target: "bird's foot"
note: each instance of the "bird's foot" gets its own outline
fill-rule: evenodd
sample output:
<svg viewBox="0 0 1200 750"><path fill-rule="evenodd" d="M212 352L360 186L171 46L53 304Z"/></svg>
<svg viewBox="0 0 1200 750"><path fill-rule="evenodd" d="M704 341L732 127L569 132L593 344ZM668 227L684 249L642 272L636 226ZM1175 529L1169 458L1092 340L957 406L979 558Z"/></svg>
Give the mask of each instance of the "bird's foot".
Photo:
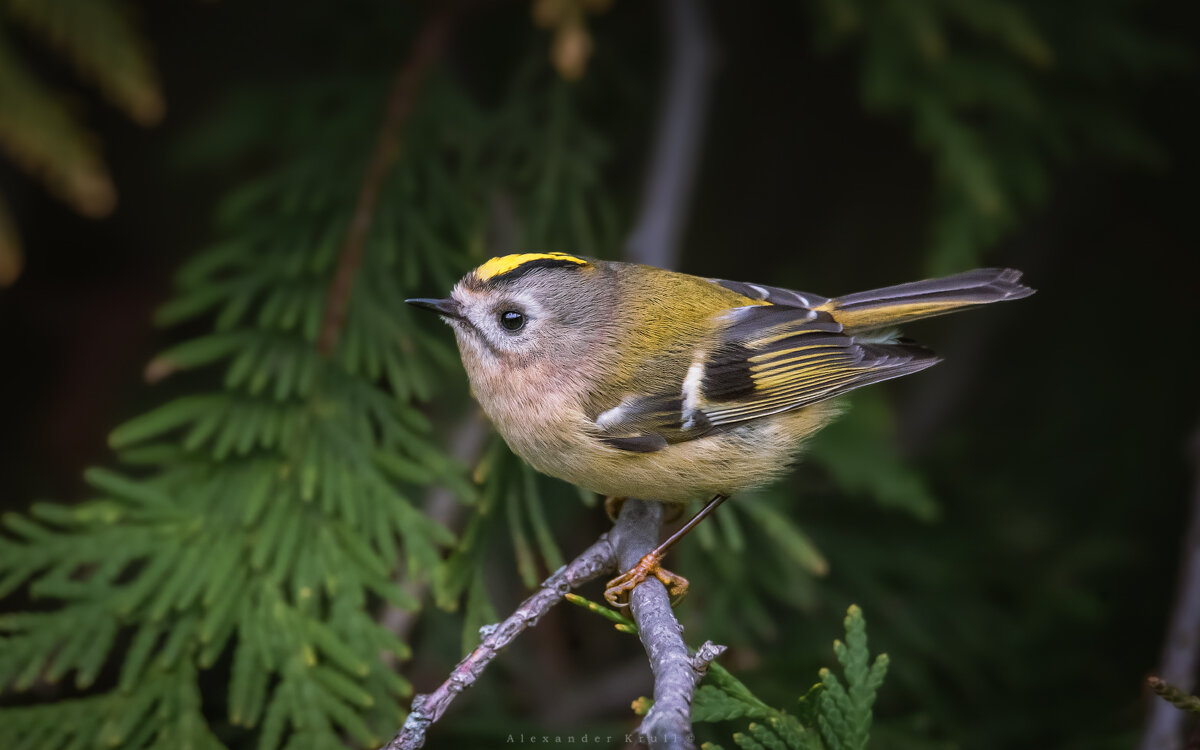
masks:
<svg viewBox="0 0 1200 750"><path fill-rule="evenodd" d="M673 607L687 594L689 582L684 578L661 567L662 553L652 552L646 555L632 568L621 575L609 581L605 593L605 598L613 607L622 608L629 606L629 596L635 588L651 576L655 576L666 588Z"/></svg>

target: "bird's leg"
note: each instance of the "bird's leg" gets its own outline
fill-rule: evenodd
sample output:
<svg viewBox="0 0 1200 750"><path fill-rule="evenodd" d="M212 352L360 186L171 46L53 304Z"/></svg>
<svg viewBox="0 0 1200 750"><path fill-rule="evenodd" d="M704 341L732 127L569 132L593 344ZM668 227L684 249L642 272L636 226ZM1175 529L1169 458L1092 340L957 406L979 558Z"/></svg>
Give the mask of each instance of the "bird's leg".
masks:
<svg viewBox="0 0 1200 750"><path fill-rule="evenodd" d="M610 521L615 523L626 500L626 497L607 496L604 501L603 507Z"/></svg>
<svg viewBox="0 0 1200 750"><path fill-rule="evenodd" d="M605 512L611 522L615 523L626 500L626 497L606 496L603 505ZM672 523L678 519L686 506L683 504L674 504L666 509L663 519L664 523Z"/></svg>
<svg viewBox="0 0 1200 750"><path fill-rule="evenodd" d="M660 564L666 553L688 533L716 509L729 496L718 494L676 532L641 559L634 567L607 583L605 598L613 607L627 607L630 593L641 583L651 576L656 577L667 589L673 606L686 595L689 584L686 579L662 568Z"/></svg>

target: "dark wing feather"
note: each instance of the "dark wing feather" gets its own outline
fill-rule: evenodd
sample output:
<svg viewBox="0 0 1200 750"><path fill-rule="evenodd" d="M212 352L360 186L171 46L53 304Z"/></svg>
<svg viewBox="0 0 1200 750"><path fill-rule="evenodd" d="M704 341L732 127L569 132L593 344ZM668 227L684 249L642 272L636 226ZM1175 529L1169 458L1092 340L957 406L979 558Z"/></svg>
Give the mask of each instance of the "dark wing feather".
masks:
<svg viewBox="0 0 1200 750"><path fill-rule="evenodd" d="M602 440L615 447L642 452L657 450L671 444L702 437L712 431L820 402L861 386L919 371L939 361L930 351L913 345L860 339L848 334L828 313L803 306L801 298L820 306L827 299L780 289L729 282L717 282L741 293L753 292L782 299L783 294L791 304L755 305L732 309L723 317L719 345L706 356L697 382L689 384L684 378L674 392L627 397L620 405L596 417Z"/></svg>
<svg viewBox="0 0 1200 750"><path fill-rule="evenodd" d="M668 445L667 440L661 435L652 433L628 437L603 437L602 441L613 447L630 452L648 453L660 450Z"/></svg>
<svg viewBox="0 0 1200 750"><path fill-rule="evenodd" d="M715 427L751 420L802 407L837 396L855 388L912 373L931 366L939 360L929 351L910 344L864 341L845 333L841 325L825 312L776 306L743 307L731 312L732 321L726 330L722 347L711 356L702 384L704 400L703 412L709 423Z"/></svg>
<svg viewBox="0 0 1200 750"><path fill-rule="evenodd" d="M709 279L709 281L753 300L767 302L773 305L785 307L810 309L820 307L830 302L828 298L815 294L759 284L718 279Z"/></svg>

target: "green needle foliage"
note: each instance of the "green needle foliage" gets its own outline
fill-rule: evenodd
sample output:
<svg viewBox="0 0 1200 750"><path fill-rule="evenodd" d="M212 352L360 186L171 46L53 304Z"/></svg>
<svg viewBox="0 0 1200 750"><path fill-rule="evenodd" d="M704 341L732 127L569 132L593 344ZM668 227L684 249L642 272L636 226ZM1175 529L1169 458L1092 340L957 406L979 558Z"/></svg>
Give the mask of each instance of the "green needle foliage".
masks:
<svg viewBox="0 0 1200 750"><path fill-rule="evenodd" d="M429 396L437 366L453 356L410 321L402 299L424 277L453 277L454 248L466 245L452 203L439 212L414 212L404 194L419 173L444 169L450 134L417 127L406 133L414 149L387 184L376 229L369 238L337 347L325 358L316 349L326 295L354 197L356 160L334 150L313 150L232 193L218 210L226 237L180 269L177 296L160 310L159 322L168 326L206 315L212 330L162 353L149 367L155 377L203 366L223 369L222 387L173 400L114 429L110 439L125 470L91 470L86 477L100 495L77 506L35 504L30 517L10 515L3 519L12 536L0 543L3 593L25 583L32 597L56 602L56 609L4 617L0 681L24 689L73 674L76 688L88 688L108 660L118 634L131 638L112 691L71 703L74 722L61 722L52 710L14 708L2 712L2 745L17 748L91 743L134 748L194 743L216 747L198 706L197 675L231 651L227 714L230 724L259 729L258 747L328 747L344 733L368 746L399 723L409 684L381 663L380 652L406 657L409 647L371 617L376 600L411 609L418 603L393 578L394 561L401 560L403 581L431 577L453 535L423 515L411 500L417 487L446 482L470 500L472 488L431 439L430 423L412 404L413 397ZM359 144L372 118L352 109L359 96L325 124L327 131Z"/></svg>
<svg viewBox="0 0 1200 750"><path fill-rule="evenodd" d="M859 606L851 605L845 618L846 642L834 641L834 652L844 671L845 686L830 669L820 669L820 681L799 699L799 710L794 714L772 707L755 695L747 686L718 664L710 664L705 684L696 689L692 704L692 720L699 724L751 719L745 731L733 733L734 742L744 750L864 750L868 745L873 703L887 673L888 657L880 653L873 662L869 658L865 622ZM638 714L645 715L654 703L643 697L635 704ZM572 602L604 615L600 607L574 597ZM623 622L622 632L636 632L631 623ZM718 744L704 743L705 750L722 750Z"/></svg>
<svg viewBox="0 0 1200 750"><path fill-rule="evenodd" d="M863 750L867 745L875 698L887 672L888 656L881 653L872 663L869 658L864 618L858 606L851 606L845 619L846 642L834 641L834 651L844 670L846 685L842 685L834 673L827 669L821 669L820 676L824 690L820 695L817 713L822 736L830 750Z"/></svg>
<svg viewBox="0 0 1200 750"><path fill-rule="evenodd" d="M199 675L229 658L228 724L256 731L258 748L330 747L346 736L359 746L374 745L401 723L410 685L378 659L382 652L406 659L410 648L373 618L381 603L412 609L419 604L405 586L437 582L438 600L452 605L467 586L468 622L489 615L475 558L453 555L444 569L441 550L457 543L453 533L426 517L414 499L427 484L449 485L465 503L476 501L476 489L438 446L429 421L413 402L428 399L446 372L458 371L457 357L424 317L418 326L402 300L429 288L447 288L472 261L461 248L480 248L487 195L532 194L531 203L513 202L522 235L581 247L596 242L597 143L573 123L569 91L542 68L525 69L507 109L485 114L440 75L426 82L419 108L404 129L404 154L385 183L335 348L323 357L316 346L361 174L363 144L371 142L385 88L361 79L309 82L300 98L279 97L290 109L239 107L195 143L197 153L214 149L228 158L247 146L273 149L286 158L228 195L217 209L220 239L179 270L177 295L157 313L162 326L207 320L209 330L160 353L146 370L151 380L220 370L220 386L178 397L116 428L110 436L123 467L87 472L98 497L75 506L36 503L28 515L8 514L0 547L0 595L22 586L51 609L3 617L0 682L23 691L72 676L76 689L87 690L107 666L119 674L110 689L62 704L0 710L0 744L7 748L221 746L200 708ZM532 576L532 543L553 567L563 560L544 521L534 475L495 447L501 482L484 482L473 526L485 524L494 505L503 506L517 540L521 573ZM566 217L565 225L524 220L531 216ZM457 548L470 552L476 533L470 527ZM320 148L303 137L321 133Z"/></svg>
<svg viewBox="0 0 1200 750"><path fill-rule="evenodd" d="M799 699L799 711L794 715L771 707L755 696L747 687L718 665L711 665L709 675L710 684L698 688L693 705L693 716L696 723L752 719L745 731L733 734L734 742L744 750L863 750L868 746L873 704L887 672L888 658L883 653L870 662L864 621L860 608L851 605L845 618L846 642L834 641L834 651L844 671L845 686L828 668L820 670L820 682ZM706 742L705 748L720 750L720 746Z"/></svg>

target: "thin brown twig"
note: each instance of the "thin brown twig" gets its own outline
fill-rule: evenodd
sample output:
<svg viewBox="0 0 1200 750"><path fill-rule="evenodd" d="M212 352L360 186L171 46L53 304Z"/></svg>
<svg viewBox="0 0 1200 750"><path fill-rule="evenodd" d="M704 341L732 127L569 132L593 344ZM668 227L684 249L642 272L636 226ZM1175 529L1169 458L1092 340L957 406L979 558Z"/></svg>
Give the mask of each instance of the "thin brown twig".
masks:
<svg viewBox="0 0 1200 750"><path fill-rule="evenodd" d="M456 4L447 2L438 4L438 9L430 16L417 36L408 59L398 72L389 93L385 115L368 162L355 209L339 253L337 266L327 296L316 348L324 356L333 351L345 322L346 314L354 279L362 262L363 252L384 182L400 152L400 133L415 107L421 85L433 64L440 58L458 15Z"/></svg>
<svg viewBox="0 0 1200 750"><path fill-rule="evenodd" d="M481 629L482 642L453 669L448 679L433 692L415 697L409 715L399 733L385 746L384 750L414 750L424 745L426 729L443 715L456 696L474 683L494 658L522 632L531 627L570 590L601 575L615 571L616 556L609 535L620 531L614 526L614 531L604 535L574 560L547 578L536 593L527 599L505 621Z"/></svg>

